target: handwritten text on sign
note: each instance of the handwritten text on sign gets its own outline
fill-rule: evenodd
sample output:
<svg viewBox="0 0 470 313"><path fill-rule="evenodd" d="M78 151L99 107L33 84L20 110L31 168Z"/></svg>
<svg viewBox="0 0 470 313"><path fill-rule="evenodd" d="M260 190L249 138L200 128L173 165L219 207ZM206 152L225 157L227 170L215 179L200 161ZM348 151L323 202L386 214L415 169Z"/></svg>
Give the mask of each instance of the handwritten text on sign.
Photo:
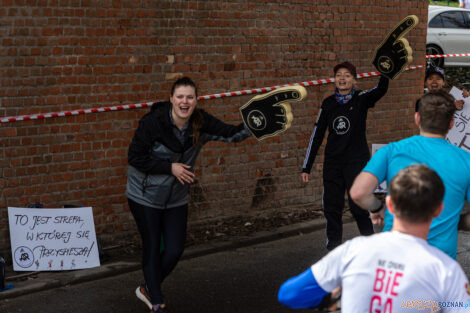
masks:
<svg viewBox="0 0 470 313"><path fill-rule="evenodd" d="M454 87L453 87L449 93L454 96L455 100L464 100L464 105L462 110L457 110L454 115L454 125L448 133L446 139L451 143L465 150L470 151L470 97L464 98L462 95L462 91Z"/></svg>
<svg viewBox="0 0 470 313"><path fill-rule="evenodd" d="M38 209L9 207L8 211L14 271L47 271L66 270L95 267L100 265L93 218L92 207L57 209Z"/></svg>

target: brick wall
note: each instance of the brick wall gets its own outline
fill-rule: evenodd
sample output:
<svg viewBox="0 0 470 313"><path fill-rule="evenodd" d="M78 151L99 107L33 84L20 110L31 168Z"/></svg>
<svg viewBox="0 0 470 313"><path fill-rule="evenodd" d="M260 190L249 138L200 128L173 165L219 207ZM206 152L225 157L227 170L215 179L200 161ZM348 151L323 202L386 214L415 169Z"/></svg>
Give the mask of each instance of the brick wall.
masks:
<svg viewBox="0 0 470 313"><path fill-rule="evenodd" d="M368 0L210 1L46 0L0 0L0 117L168 99L171 82L181 73L188 75L198 83L201 95L331 77L333 64L347 60L356 64L359 73L375 70L371 64L372 51L393 25L407 15L416 13L421 22L407 37L414 50L414 64L424 64L425 42L428 0ZM9 247L9 239L6 207L41 202L47 207L62 207L65 203L93 206L97 233L102 235L134 233L135 229L124 195L127 165L127 148L139 119L148 109L130 110L0 124L0 247ZM209 143L203 150L197 162L197 182L192 189L191 221L277 208L318 207L321 194L321 176L322 148L316 160L312 182L306 186L301 184L299 172L321 100L333 90L332 84L308 88L308 100L293 106L294 124L285 134L258 143L254 138L238 144ZM391 84L389 92L368 115L368 141L382 143L408 136L415 132L412 117L414 101L422 92L423 69L405 73ZM216 100L200 101L199 105L226 122L239 123L238 107L251 98L244 96ZM359 89L373 87L378 78L359 79Z"/></svg>

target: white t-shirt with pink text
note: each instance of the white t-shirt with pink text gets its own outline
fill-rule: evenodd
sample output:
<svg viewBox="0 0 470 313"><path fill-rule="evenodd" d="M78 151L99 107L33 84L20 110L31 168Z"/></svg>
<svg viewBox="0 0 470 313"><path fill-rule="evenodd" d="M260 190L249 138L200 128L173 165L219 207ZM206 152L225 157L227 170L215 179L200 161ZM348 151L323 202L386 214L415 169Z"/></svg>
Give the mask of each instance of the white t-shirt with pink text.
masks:
<svg viewBox="0 0 470 313"><path fill-rule="evenodd" d="M424 239L393 231L377 234L367 237L358 237L349 241L338 247L312 266L311 270L321 288L328 292L342 285L341 308L342 313L349 312L393 313L400 312L406 313L419 312L423 313L450 312L470 312L470 287L466 276L459 264L453 259L438 249L429 245Z"/></svg>

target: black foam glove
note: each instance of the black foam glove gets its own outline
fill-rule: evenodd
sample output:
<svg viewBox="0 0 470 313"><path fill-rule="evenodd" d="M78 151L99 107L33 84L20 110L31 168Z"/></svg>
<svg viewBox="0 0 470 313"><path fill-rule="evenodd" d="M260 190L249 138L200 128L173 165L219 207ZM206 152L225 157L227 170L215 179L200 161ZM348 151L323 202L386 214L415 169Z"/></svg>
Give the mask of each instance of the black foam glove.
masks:
<svg viewBox="0 0 470 313"><path fill-rule="evenodd" d="M289 101L301 101L306 97L307 93L305 88L301 86L284 87L274 90L262 95L258 95L254 97L247 103L240 108L240 111L245 125L258 140L273 136L288 129L291 125L293 118Z"/></svg>
<svg viewBox="0 0 470 313"><path fill-rule="evenodd" d="M410 15L401 21L386 37L383 41L376 49L372 63L381 74L386 77L393 80L402 72L406 69L408 65L412 60L412 50L407 40L402 37L418 23L418 17L414 15Z"/></svg>

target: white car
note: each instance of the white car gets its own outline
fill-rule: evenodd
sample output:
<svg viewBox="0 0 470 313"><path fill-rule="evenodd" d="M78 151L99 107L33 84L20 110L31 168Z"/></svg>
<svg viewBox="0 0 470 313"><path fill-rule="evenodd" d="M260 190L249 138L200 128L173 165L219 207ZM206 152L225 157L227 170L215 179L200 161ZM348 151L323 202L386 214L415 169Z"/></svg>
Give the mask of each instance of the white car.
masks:
<svg viewBox="0 0 470 313"><path fill-rule="evenodd" d="M428 11L428 22L426 46L426 55L449 54L457 54L470 53L470 10L453 7L430 5ZM466 57L433 58L429 60L431 63L440 67L449 66L470 66L470 56Z"/></svg>

